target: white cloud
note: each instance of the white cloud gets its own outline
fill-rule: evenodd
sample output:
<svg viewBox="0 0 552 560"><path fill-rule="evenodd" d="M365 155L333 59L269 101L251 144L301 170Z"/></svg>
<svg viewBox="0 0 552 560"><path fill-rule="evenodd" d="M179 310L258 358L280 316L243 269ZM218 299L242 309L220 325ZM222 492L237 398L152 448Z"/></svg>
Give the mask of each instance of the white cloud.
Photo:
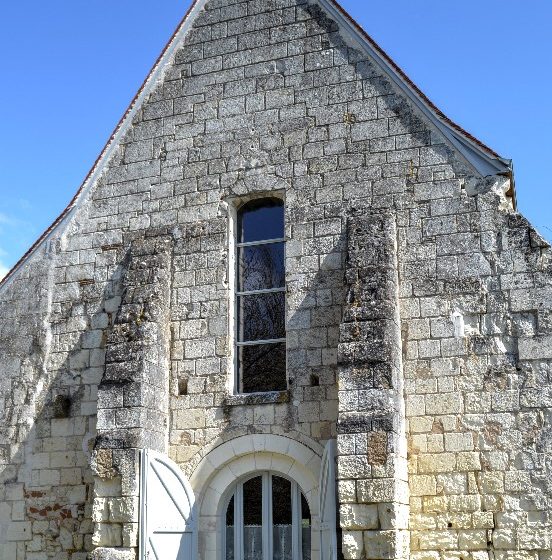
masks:
<svg viewBox="0 0 552 560"><path fill-rule="evenodd" d="M0 224L8 225L9 226L16 226L18 221L5 214L1 212L0 213Z"/></svg>

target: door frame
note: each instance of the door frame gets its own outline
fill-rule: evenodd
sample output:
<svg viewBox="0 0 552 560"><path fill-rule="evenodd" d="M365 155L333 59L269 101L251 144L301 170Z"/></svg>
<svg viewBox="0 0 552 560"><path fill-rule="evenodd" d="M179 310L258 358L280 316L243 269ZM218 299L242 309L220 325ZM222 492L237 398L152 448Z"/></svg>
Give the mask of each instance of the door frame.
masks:
<svg viewBox="0 0 552 560"><path fill-rule="evenodd" d="M230 487L227 494L221 501L221 507L220 518L222 522L221 532L222 536L221 543L220 560L226 560L226 513L231 500L234 495L234 551L238 550L238 555L234 554L234 560L243 560L244 556L243 529L243 485L248 481L258 477L262 477L262 526L263 560L272 560L273 554L273 530L272 476L276 476L288 480L291 484L292 536L292 560L302 560L302 534L300 522L302 518L301 501L302 490L298 483L290 477L280 472L271 470L262 470L249 473L238 480ZM310 506L305 496L311 516L311 551L313 539L313 518Z"/></svg>

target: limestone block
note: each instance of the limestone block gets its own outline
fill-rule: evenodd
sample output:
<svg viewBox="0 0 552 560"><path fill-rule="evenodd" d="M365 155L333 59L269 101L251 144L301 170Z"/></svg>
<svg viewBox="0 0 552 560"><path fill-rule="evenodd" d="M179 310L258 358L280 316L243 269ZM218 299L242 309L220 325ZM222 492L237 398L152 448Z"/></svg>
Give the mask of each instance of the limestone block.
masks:
<svg viewBox="0 0 552 560"><path fill-rule="evenodd" d="M481 487L484 493L489 494L504 493L504 473L500 472L484 472L479 475L479 479Z"/></svg>
<svg viewBox="0 0 552 560"><path fill-rule="evenodd" d="M552 543L552 530L549 528L535 528L523 527L518 530L518 541L520 549L529 550L550 550Z"/></svg>
<svg viewBox="0 0 552 560"><path fill-rule="evenodd" d="M457 494L462 494L466 493L468 489L467 478L466 473L448 473L444 474L438 474L436 478L437 482L437 493L446 495Z"/></svg>
<svg viewBox="0 0 552 560"><path fill-rule="evenodd" d="M367 457L352 455L347 456L342 456L338 457L337 464L338 476L345 479L350 478L361 478L368 477L371 472L371 467L368 463Z"/></svg>
<svg viewBox="0 0 552 560"><path fill-rule="evenodd" d="M392 479L382 479L378 480L357 480L357 494L359 503L370 503L393 502L396 494L396 481Z"/></svg>
<svg viewBox="0 0 552 560"><path fill-rule="evenodd" d="M102 478L96 477L94 484L94 495L100 498L102 497L119 496L121 495L121 477L107 478Z"/></svg>
<svg viewBox="0 0 552 560"><path fill-rule="evenodd" d="M531 483L531 481L529 473L522 471L507 471L504 478L505 486L506 491L513 492L525 492L529 490Z"/></svg>
<svg viewBox="0 0 552 560"><path fill-rule="evenodd" d="M25 521L14 521L7 524L6 537L6 541L28 541L32 540L32 526L31 522Z"/></svg>
<svg viewBox="0 0 552 560"><path fill-rule="evenodd" d="M474 447L473 439L473 435L470 433L446 433L445 436L445 450L453 452L468 451L472 451Z"/></svg>
<svg viewBox="0 0 552 560"><path fill-rule="evenodd" d="M544 337L521 338L518 340L519 356L521 360L548 359L552 359L552 336L542 336Z"/></svg>
<svg viewBox="0 0 552 560"><path fill-rule="evenodd" d="M17 543L13 542L4 542L2 545L2 551L6 558L14 559L17 558Z"/></svg>
<svg viewBox="0 0 552 560"><path fill-rule="evenodd" d="M457 393L448 393L444 394L426 395L425 399L426 413L433 415L443 415L463 412L464 405L463 400L461 395Z"/></svg>
<svg viewBox="0 0 552 560"><path fill-rule="evenodd" d="M136 560L136 553L135 549L117 549L101 547L96 549L90 553L90 560Z"/></svg>
<svg viewBox="0 0 552 560"><path fill-rule="evenodd" d="M139 523L123 523L122 533L123 547L129 548L138 546L139 538Z"/></svg>
<svg viewBox="0 0 552 560"><path fill-rule="evenodd" d="M481 470L481 461L480 454L475 452L462 452L457 454L457 465L458 471L477 471Z"/></svg>
<svg viewBox="0 0 552 560"><path fill-rule="evenodd" d="M340 503L348 503L356 501L356 485L354 480L337 480L337 487L338 499Z"/></svg>
<svg viewBox="0 0 552 560"><path fill-rule="evenodd" d="M128 497L113 498L109 498L106 500L109 513L109 520L116 523L138 522L138 516L139 506L137 497L127 496Z"/></svg>
<svg viewBox="0 0 552 560"><path fill-rule="evenodd" d="M472 523L474 528L480 528L491 529L495 527L495 522L493 512L474 512L472 516Z"/></svg>
<svg viewBox="0 0 552 560"><path fill-rule="evenodd" d="M99 523L99 522L110 519L109 518L108 499L104 498L95 497L93 502L92 511L92 520Z"/></svg>
<svg viewBox="0 0 552 560"><path fill-rule="evenodd" d="M483 530L480 531L459 531L458 536L458 543L461 550L487 550L487 532Z"/></svg>
<svg viewBox="0 0 552 560"><path fill-rule="evenodd" d="M342 534L343 546L343 553L345 560L359 560L362 558L363 548L364 550L363 541L363 535L362 531L350 531L344 530Z"/></svg>
<svg viewBox="0 0 552 560"><path fill-rule="evenodd" d="M346 530L354 530L379 529L379 521L378 508L376 505L356 504L342 504L340 507L340 517L341 527Z"/></svg>
<svg viewBox="0 0 552 560"><path fill-rule="evenodd" d="M411 556L411 560L440 560L441 558L440 554L438 552L424 551L422 552L413 552Z"/></svg>
<svg viewBox="0 0 552 560"><path fill-rule="evenodd" d="M73 534L71 530L67 528L62 526L59 533L59 541L61 545L64 550L69 550L74 547Z"/></svg>
<svg viewBox="0 0 552 560"><path fill-rule="evenodd" d="M409 482L410 490L411 495L416 496L427 496L436 495L437 491L436 486L436 477L429 475L412 475Z"/></svg>
<svg viewBox="0 0 552 560"><path fill-rule="evenodd" d="M389 504L384 503L378 504L379 528L384 531L393 530L408 530L410 523L409 507L404 504Z"/></svg>
<svg viewBox="0 0 552 560"><path fill-rule="evenodd" d="M452 530L443 530L439 531L425 532L418 534L419 544L419 548L422 550L458 550L458 539L457 532Z"/></svg>
<svg viewBox="0 0 552 560"><path fill-rule="evenodd" d="M419 474L434 473L453 472L456 468L456 455L452 453L429 453L418 456L418 470Z"/></svg>
<svg viewBox="0 0 552 560"><path fill-rule="evenodd" d="M473 512L481 510L481 495L461 495L459 496L450 496L450 511L455 512Z"/></svg>
<svg viewBox="0 0 552 560"><path fill-rule="evenodd" d="M96 523L92 541L95 546L102 547L118 547L122 546L122 526L119 524Z"/></svg>
<svg viewBox="0 0 552 560"><path fill-rule="evenodd" d="M363 533L364 539L364 544L367 558L371 560L392 560L407 559L408 550L407 533L399 531L366 531Z"/></svg>

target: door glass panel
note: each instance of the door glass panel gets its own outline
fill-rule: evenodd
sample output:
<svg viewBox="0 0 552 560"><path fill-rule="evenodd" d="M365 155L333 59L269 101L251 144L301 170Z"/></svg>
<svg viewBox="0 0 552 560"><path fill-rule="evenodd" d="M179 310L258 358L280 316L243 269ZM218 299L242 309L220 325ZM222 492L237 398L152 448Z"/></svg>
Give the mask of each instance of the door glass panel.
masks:
<svg viewBox="0 0 552 560"><path fill-rule="evenodd" d="M258 476L244 483L243 490L244 540L244 560L263 560L262 523L262 503L263 499L262 492L262 477Z"/></svg>
<svg viewBox="0 0 552 560"><path fill-rule="evenodd" d="M274 476L272 478L273 533L273 560L292 560L292 513L291 490L291 482L280 477Z"/></svg>
<svg viewBox="0 0 552 560"><path fill-rule="evenodd" d="M301 540L302 548L302 560L311 560L311 516L309 507L307 502L303 494L301 493L301 532L302 542Z"/></svg>
<svg viewBox="0 0 552 560"><path fill-rule="evenodd" d="M243 503L239 509L243 511L242 519L235 519L234 509L236 494L231 498L225 515L226 545L225 560L267 560L263 556L263 539L267 538L269 542L269 560L311 560L311 516L308 504L304 496L293 483L282 477L270 474L271 484L272 512L272 525L267 514L267 507L270 496L263 493L263 474L245 482L242 487ZM243 558L235 540L235 530L243 532ZM294 504L295 491L301 500ZM293 540L300 546L294 553ZM265 515L263 534L263 511Z"/></svg>
<svg viewBox="0 0 552 560"><path fill-rule="evenodd" d="M247 246L239 249L239 268L238 291L252 291L284 287L285 283L284 262L284 243L274 243L265 245Z"/></svg>
<svg viewBox="0 0 552 560"><path fill-rule="evenodd" d="M234 496L232 496L226 512L226 560L234 560Z"/></svg>

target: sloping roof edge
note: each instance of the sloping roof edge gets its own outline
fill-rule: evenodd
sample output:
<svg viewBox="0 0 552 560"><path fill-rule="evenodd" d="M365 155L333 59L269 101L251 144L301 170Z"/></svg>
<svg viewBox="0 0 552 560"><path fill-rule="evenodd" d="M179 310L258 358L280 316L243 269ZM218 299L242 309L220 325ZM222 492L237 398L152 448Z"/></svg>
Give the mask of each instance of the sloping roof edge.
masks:
<svg viewBox="0 0 552 560"><path fill-rule="evenodd" d="M141 104L150 93L160 77L174 52L181 36L186 32L191 25L196 13L200 11L207 0L194 0L178 25L136 94L112 132L104 147L72 199L62 212L29 249L9 271L0 282L0 288L4 287L22 265L30 258L37 248L47 241L60 226L67 222L80 201L87 193L102 173L104 166L109 160L120 139L124 136L131 124L134 116Z"/></svg>
<svg viewBox="0 0 552 560"><path fill-rule="evenodd" d="M476 170L482 176L501 174L510 174L512 170L512 162L500 156L493 150L450 119L419 89L406 74L368 34L336 0L316 0L339 26L342 34L358 45L382 67L394 83L464 157Z"/></svg>
<svg viewBox="0 0 552 560"><path fill-rule="evenodd" d="M512 174L512 161L501 157L491 149L444 115L352 17L343 8L336 0L315 0L339 26L341 33L364 50L386 71L394 83L467 160L481 176L500 174ZM194 0L174 32L110 136L106 144L74 196L62 212L12 268L0 282L0 288L4 287L13 278L15 273L32 255L40 245L47 241L60 226L67 222L80 201L87 193L99 177L118 143L130 127L134 115L162 75L180 40L190 27L196 15L208 0Z"/></svg>

